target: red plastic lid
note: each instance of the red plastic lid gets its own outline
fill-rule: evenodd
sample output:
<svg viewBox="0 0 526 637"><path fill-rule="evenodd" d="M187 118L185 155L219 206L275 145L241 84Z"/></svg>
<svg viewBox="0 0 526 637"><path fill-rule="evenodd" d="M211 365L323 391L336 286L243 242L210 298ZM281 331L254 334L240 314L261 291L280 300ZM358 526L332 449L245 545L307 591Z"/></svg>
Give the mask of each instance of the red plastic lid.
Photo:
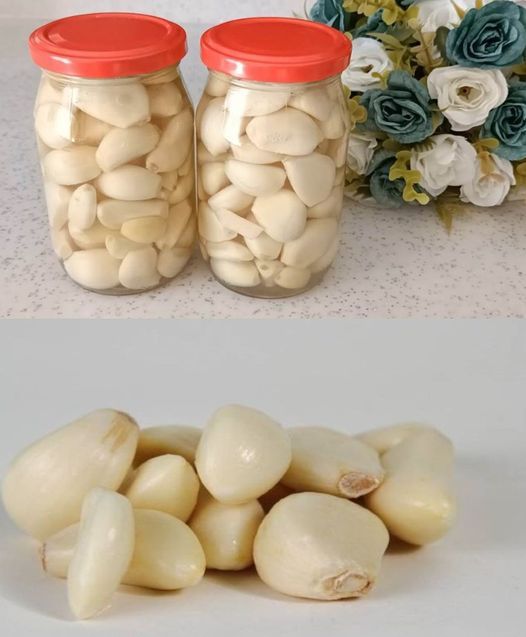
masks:
<svg viewBox="0 0 526 637"><path fill-rule="evenodd" d="M29 42L30 53L35 63L43 69L56 73L85 78L101 78L124 77L153 72L177 63L186 55L186 34L183 28L173 22L154 16L131 13L95 13L67 17L47 24L37 29L30 35Z"/></svg>
<svg viewBox="0 0 526 637"><path fill-rule="evenodd" d="M201 59L208 68L237 78L264 82L293 83L318 81L339 74L348 66L352 49L350 40L343 34L335 29L312 21L290 18L271 18L240 19L224 23L207 30L201 38Z"/></svg>

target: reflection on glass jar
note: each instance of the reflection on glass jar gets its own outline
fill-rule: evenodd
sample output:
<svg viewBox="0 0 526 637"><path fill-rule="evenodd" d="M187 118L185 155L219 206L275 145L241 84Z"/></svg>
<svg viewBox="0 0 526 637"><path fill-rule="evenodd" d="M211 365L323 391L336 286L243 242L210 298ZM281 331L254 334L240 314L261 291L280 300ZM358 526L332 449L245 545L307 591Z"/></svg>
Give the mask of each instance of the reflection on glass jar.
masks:
<svg viewBox="0 0 526 637"><path fill-rule="evenodd" d="M89 35L79 36L78 31L89 27L90 16L77 16L46 25L32 34L30 42L34 59L43 69L34 114L53 247L69 276L82 287L99 292L125 294L153 288L180 273L190 258L196 234L194 173L193 110L176 62L184 55L186 36L181 28L169 22L132 14L99 14L90 18L96 19L98 31L109 29L120 36L91 42L95 66L85 68L78 59L89 45ZM72 29L79 40L66 40L75 76L62 72L46 55L51 47L49 33L71 34ZM122 56L139 22L145 40L138 43L123 69ZM153 35L157 36L160 58L145 60L140 45L147 49ZM158 68L159 59L167 60L165 51L171 46L171 64ZM154 71L134 74L134 70L142 70L149 65L158 66Z"/></svg>

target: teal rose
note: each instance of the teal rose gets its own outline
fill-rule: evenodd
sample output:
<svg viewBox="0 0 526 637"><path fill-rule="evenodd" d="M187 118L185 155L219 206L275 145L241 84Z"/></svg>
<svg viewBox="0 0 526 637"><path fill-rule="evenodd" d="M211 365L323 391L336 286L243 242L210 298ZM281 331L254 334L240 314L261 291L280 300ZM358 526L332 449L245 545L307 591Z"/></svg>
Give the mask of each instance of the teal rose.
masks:
<svg viewBox="0 0 526 637"><path fill-rule="evenodd" d="M405 185L404 180L398 179L391 181L389 178L390 169L396 160L395 154L384 149L381 149L375 153L369 165L367 173L369 177L369 186L371 194L380 205L393 208L400 208L404 203L403 196L403 192Z"/></svg>
<svg viewBox="0 0 526 637"><path fill-rule="evenodd" d="M479 135L483 138L495 138L500 142L494 153L506 159L513 161L521 160L526 158L526 81L510 85L507 99L502 105L491 111Z"/></svg>
<svg viewBox="0 0 526 637"><path fill-rule="evenodd" d="M369 36L374 33L385 33L389 26L382 20L383 10L379 10L369 17L365 23L357 27L351 32L354 39L361 37Z"/></svg>
<svg viewBox="0 0 526 637"><path fill-rule="evenodd" d="M488 68L501 68L520 63L524 60L526 49L526 9L512 2L505 0L498 0L478 9L471 9L467 13L459 26L449 32L446 42L446 54L449 60L465 67Z"/></svg>
<svg viewBox="0 0 526 637"><path fill-rule="evenodd" d="M367 130L375 132L381 131L403 144L410 144L423 141L433 133L437 123L433 121L430 96L426 88L408 73L404 71L393 71L389 77L386 89L372 89L364 93L361 99L361 105L367 110L368 116L367 121L362 126ZM436 118L442 120L442 116L437 113Z"/></svg>
<svg viewBox="0 0 526 637"><path fill-rule="evenodd" d="M309 12L309 16L311 20L322 23L335 28L343 32L349 30L351 26L352 16L342 7L342 0L317 0Z"/></svg>

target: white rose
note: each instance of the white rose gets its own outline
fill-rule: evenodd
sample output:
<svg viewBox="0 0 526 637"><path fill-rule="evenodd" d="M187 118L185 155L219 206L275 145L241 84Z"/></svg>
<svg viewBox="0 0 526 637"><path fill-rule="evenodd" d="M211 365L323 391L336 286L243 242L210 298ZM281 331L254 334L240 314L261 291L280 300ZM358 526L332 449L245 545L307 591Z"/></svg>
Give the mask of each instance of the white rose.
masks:
<svg viewBox="0 0 526 637"><path fill-rule="evenodd" d="M484 207L492 207L502 204L510 191L512 185L516 184L512 163L508 160L492 154L489 160L482 160L477 156L475 174L474 179L462 186L461 191L461 197L462 201L467 202Z"/></svg>
<svg viewBox="0 0 526 637"><path fill-rule="evenodd" d="M435 33L440 27L455 28L461 21L453 3L448 0L416 0L415 5L419 8L418 19L423 33Z"/></svg>
<svg viewBox="0 0 526 637"><path fill-rule="evenodd" d="M422 176L420 184L431 196L436 197L446 190L450 186L459 186L473 181L475 173L475 165L477 157L475 149L464 137L447 134L431 136L428 140L434 144L429 150L421 151L413 150L411 161L411 168L420 172Z"/></svg>
<svg viewBox="0 0 526 637"><path fill-rule="evenodd" d="M373 76L373 73L383 74L389 72L393 69L393 65L382 43L372 38L361 37L353 40L353 47L351 61L348 67L342 74L342 81L352 92L364 92L372 88L377 88L381 87L381 82L378 78Z"/></svg>
<svg viewBox="0 0 526 637"><path fill-rule="evenodd" d="M492 70L452 66L434 69L428 77L428 90L431 97L437 100L440 109L449 121L453 131L466 131L483 124L487 118L490 111L499 106L505 101L508 95L508 85L504 74L499 70Z"/></svg>
<svg viewBox="0 0 526 637"><path fill-rule="evenodd" d="M352 133L349 138L347 162L350 168L358 174L362 175L366 174L368 167L373 156L375 149L378 145L378 140L370 133L365 132L361 133Z"/></svg>

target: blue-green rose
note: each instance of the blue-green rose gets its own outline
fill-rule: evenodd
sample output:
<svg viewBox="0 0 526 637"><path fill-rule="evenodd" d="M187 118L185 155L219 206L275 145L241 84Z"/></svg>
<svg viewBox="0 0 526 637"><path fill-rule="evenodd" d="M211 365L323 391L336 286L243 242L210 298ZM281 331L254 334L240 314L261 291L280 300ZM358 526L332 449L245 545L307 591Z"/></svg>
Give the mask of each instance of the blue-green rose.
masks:
<svg viewBox="0 0 526 637"><path fill-rule="evenodd" d="M491 111L479 135L483 138L496 138L501 144L492 152L511 161L526 159L526 82L519 82L510 86L507 100L499 107Z"/></svg>
<svg viewBox="0 0 526 637"><path fill-rule="evenodd" d="M393 181L389 180L389 172L396 158L394 153L381 149L375 153L368 167L367 175L370 177L369 184L370 191L375 200L380 204L387 207L400 208L404 203L403 196L403 192L405 185L404 180L399 178Z"/></svg>
<svg viewBox="0 0 526 637"><path fill-rule="evenodd" d="M423 141L430 136L435 128L432 115L429 93L425 87L408 73L404 71L393 71L389 77L386 89L372 89L364 93L361 99L361 105L365 107L368 113L368 118L363 127L368 130L375 132L381 131L403 144L410 144Z"/></svg>
<svg viewBox="0 0 526 637"><path fill-rule="evenodd" d="M354 39L361 37L368 36L372 33L383 33L387 31L388 25L384 22L382 18L383 10L379 10L369 17L365 23L359 26L352 31L352 35Z"/></svg>
<svg viewBox="0 0 526 637"><path fill-rule="evenodd" d="M349 30L351 25L351 14L345 11L342 5L342 0L317 0L311 9L309 15L311 20L322 23L335 28L343 32Z"/></svg>
<svg viewBox="0 0 526 637"><path fill-rule="evenodd" d="M446 42L446 54L449 60L461 66L483 68L500 68L510 66L522 62L525 56L526 48L526 9L512 2L505 0L498 0L478 9L469 10L459 26L449 32Z"/></svg>

